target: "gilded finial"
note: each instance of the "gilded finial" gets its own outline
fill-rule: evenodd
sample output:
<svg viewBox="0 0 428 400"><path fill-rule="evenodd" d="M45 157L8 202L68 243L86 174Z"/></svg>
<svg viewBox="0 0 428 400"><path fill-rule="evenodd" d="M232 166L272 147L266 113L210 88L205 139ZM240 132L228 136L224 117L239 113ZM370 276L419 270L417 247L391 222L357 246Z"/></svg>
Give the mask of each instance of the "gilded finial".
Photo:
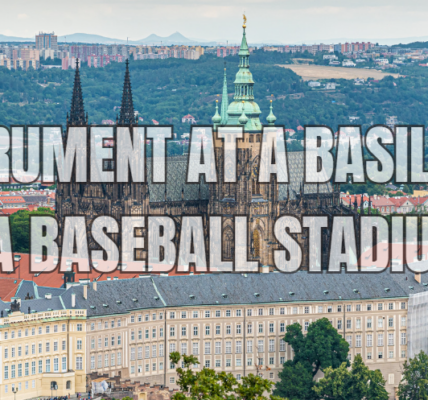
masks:
<svg viewBox="0 0 428 400"><path fill-rule="evenodd" d="M216 103L218 103L218 100L216 100Z"/></svg>
<svg viewBox="0 0 428 400"><path fill-rule="evenodd" d="M243 28L246 28L246 23L247 19L244 13L243 16Z"/></svg>

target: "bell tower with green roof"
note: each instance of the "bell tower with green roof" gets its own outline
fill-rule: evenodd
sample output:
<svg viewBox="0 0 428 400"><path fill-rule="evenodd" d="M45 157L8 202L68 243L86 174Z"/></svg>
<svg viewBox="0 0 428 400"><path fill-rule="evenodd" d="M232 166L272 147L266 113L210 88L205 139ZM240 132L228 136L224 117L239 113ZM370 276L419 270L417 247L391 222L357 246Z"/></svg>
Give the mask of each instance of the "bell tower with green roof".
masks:
<svg viewBox="0 0 428 400"><path fill-rule="evenodd" d="M228 106L227 112L228 116L227 125L242 125L242 123L245 119L241 118L241 123L240 122L240 118L244 113L247 118L244 128L244 132L260 132L262 129L262 125L259 117L261 113L259 106L254 100L254 90L253 92L254 83L252 75L249 68L249 58L250 54L246 37L246 18L244 15L243 35L239 52L239 69L236 75L234 83L235 87L234 101Z"/></svg>

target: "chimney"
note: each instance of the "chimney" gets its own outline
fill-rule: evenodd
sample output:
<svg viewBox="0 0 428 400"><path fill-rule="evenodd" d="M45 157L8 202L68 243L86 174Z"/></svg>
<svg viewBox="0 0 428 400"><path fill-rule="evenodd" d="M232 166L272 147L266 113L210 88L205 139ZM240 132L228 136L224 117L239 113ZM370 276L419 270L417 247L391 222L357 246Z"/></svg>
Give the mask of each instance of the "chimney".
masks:
<svg viewBox="0 0 428 400"><path fill-rule="evenodd" d="M97 281L94 280L92 285L92 289L95 291L97 291Z"/></svg>
<svg viewBox="0 0 428 400"><path fill-rule="evenodd" d="M71 296L71 304L73 308L74 308L76 304L75 299L75 293L72 293Z"/></svg>
<svg viewBox="0 0 428 400"><path fill-rule="evenodd" d="M87 299L88 295L88 287L89 286L85 285L83 287L83 296L85 300Z"/></svg>
<svg viewBox="0 0 428 400"><path fill-rule="evenodd" d="M417 281L420 285L421 281L421 273L415 273L415 277L416 283Z"/></svg>

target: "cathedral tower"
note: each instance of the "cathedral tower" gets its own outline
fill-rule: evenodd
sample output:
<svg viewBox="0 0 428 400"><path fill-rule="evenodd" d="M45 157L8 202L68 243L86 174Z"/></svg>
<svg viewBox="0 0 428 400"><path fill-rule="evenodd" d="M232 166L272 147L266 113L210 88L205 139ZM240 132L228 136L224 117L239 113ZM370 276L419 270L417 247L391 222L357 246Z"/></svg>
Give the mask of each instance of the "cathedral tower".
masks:
<svg viewBox="0 0 428 400"><path fill-rule="evenodd" d="M246 19L244 15L243 35L239 52L239 69L236 75L234 83L235 87L234 101L228 106L227 115L228 115L227 122L228 125L242 125L242 122L245 121L244 128L245 132L261 132L262 126L259 117L261 113L259 106L254 100L254 83L252 75L249 68L249 59L250 53L247 42L246 35ZM247 119L241 119L241 123L239 120L242 115L245 115Z"/></svg>
<svg viewBox="0 0 428 400"><path fill-rule="evenodd" d="M272 264L271 254L265 244L275 239L272 237L274 217L277 209L278 195L278 185L274 179L269 183L262 184L258 183L259 166L259 158L262 135L262 125L259 117L261 113L259 106L254 100L254 82L249 67L250 52L248 46L246 36L246 19L244 15L243 35L239 52L239 68L234 81L235 88L234 101L228 106L226 71L225 69L224 74L221 111L221 115L216 114L213 118L215 129L220 125L242 126L244 131L243 139L237 140L237 183L224 183L224 169L228 162L224 158L224 145L223 140L215 139L215 150L218 173L218 183L210 185L209 214L223 214L223 247L226 252L222 255L227 259L231 259L234 252L234 215L247 215L249 220L248 257L259 261L263 264ZM272 111L268 123L274 126L275 118Z"/></svg>
<svg viewBox="0 0 428 400"><path fill-rule="evenodd" d="M85 115L83 98L81 85L79 65L79 59L76 60L76 65L74 83L72 96L71 103L70 114L67 114L67 126L82 126L88 124L88 118L87 114Z"/></svg>
<svg viewBox="0 0 428 400"><path fill-rule="evenodd" d="M117 120L118 125L131 125L135 123L136 119L134 114L134 110L131 85L129 69L129 62L127 58L126 62L126 66L122 97L122 101L121 105L120 114L118 121Z"/></svg>

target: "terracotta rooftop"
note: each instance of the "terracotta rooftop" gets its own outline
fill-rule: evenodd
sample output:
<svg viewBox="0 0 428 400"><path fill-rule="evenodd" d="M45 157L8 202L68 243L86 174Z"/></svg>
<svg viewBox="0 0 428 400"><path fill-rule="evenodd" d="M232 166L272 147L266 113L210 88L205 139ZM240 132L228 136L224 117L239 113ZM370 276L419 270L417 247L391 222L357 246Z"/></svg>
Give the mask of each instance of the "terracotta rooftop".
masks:
<svg viewBox="0 0 428 400"><path fill-rule="evenodd" d="M0 272L0 278L6 278L12 281L19 280L33 281L39 286L47 286L57 288L64 287L64 273L59 271L59 266L52 272L30 272L30 268L29 264L30 258L29 254L19 253L14 253L15 255L21 257L20 261L15 261L14 266L15 270L11 273ZM128 279L137 278L148 273L144 271L138 272L127 272L126 270L122 271L118 269L112 272L106 273L97 272L93 267L90 273L77 272L77 266L73 266L74 276L74 281L79 283L79 280L104 281L118 279ZM175 270L166 273L171 276L180 275L189 275L189 272L178 272ZM130 263L122 263L126 265L130 268L133 267L141 268L142 264L141 262ZM152 274L158 275L164 272L162 270L158 272L152 272ZM73 261L77 261L77 259L73 259ZM0 297L2 297L0 289ZM156 265L152 268L155 269Z"/></svg>
<svg viewBox="0 0 428 400"><path fill-rule="evenodd" d="M4 214L9 215L13 214L19 211L26 210L28 209L24 208L5 208L0 210L0 213Z"/></svg>
<svg viewBox="0 0 428 400"><path fill-rule="evenodd" d="M11 298L14 297L17 290L19 286L22 281L22 279L16 279L13 277L3 277L3 274L1 274L0 281L0 299L3 301L11 301Z"/></svg>

